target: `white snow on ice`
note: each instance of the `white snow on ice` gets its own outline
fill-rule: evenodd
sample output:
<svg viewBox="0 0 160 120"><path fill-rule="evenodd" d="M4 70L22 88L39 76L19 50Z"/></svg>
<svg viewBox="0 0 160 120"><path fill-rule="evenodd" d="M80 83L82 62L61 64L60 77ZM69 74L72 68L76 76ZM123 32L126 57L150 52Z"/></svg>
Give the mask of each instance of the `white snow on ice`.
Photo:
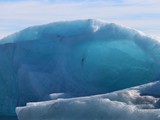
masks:
<svg viewBox="0 0 160 120"><path fill-rule="evenodd" d="M43 102L32 103L28 103L26 107L20 107L16 108L17 114L20 120L107 120L105 119L112 120L159 120L160 118L160 99L158 95L160 95L160 81L156 82L137 87L127 89L119 91L106 94L86 97L74 98L59 99ZM152 96L155 95L156 93L156 96ZM154 90L157 89L157 91ZM148 92L149 89L149 94Z"/></svg>

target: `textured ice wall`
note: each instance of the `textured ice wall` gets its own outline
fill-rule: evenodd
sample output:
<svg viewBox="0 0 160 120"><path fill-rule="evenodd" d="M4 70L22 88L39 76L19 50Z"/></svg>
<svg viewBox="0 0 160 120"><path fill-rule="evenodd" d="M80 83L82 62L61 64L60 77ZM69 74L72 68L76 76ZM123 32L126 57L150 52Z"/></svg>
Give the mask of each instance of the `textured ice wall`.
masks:
<svg viewBox="0 0 160 120"><path fill-rule="evenodd" d="M109 92L122 89L156 80L159 78L160 54L159 42L138 32L135 30L111 23L111 24L96 20L78 20L80 21L60 22L39 26L31 27L5 38L0 41L0 90L1 94L0 99L0 114L14 114L14 110L16 106L25 105L27 102L47 100L50 93L65 93L70 96L84 96Z"/></svg>

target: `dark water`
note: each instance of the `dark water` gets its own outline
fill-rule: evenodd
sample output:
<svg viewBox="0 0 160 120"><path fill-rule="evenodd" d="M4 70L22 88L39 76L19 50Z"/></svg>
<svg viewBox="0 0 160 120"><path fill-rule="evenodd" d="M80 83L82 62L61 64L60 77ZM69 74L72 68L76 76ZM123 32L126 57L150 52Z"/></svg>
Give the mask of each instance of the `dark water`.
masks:
<svg viewBox="0 0 160 120"><path fill-rule="evenodd" d="M0 120L17 120L19 119L15 116L0 116Z"/></svg>

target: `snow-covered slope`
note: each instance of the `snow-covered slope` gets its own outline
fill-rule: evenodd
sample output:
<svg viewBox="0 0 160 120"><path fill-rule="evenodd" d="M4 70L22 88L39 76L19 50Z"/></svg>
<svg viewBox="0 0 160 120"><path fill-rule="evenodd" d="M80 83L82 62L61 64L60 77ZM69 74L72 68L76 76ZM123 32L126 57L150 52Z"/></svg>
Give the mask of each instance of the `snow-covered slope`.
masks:
<svg viewBox="0 0 160 120"><path fill-rule="evenodd" d="M154 81L159 79L160 71L160 46L159 42L135 30L111 23L107 23L97 20L77 20L79 21L64 22L60 22L39 26L31 27L14 34L1 40L0 43L0 97L0 115L11 115L15 114L15 106L22 106L29 102L48 100L52 98L56 99L61 96L61 98L66 97L78 97L106 93ZM63 93L54 95L56 94L49 95L52 93Z"/></svg>

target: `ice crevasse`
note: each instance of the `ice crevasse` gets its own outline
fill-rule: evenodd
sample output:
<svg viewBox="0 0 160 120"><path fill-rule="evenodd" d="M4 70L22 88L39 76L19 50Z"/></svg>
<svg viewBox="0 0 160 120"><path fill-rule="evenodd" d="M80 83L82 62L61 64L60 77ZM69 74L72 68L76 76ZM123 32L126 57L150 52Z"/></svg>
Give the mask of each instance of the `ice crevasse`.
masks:
<svg viewBox="0 0 160 120"><path fill-rule="evenodd" d="M25 106L27 102L33 102L50 100L53 107L52 112L60 113L64 113L61 109L63 105L69 105L72 101L74 106L78 105L74 103L74 97L81 97L107 93L155 81L159 80L160 70L160 44L157 40L146 35L136 30L112 23L108 23L98 20L88 19L90 20L82 20L61 22L57 22L39 26L30 27L0 40L0 89L1 93L0 100L0 115L14 115L16 106ZM83 99L89 102L84 110L89 111L90 109L89 105L100 107L102 113L106 110L110 101L106 99L105 102L101 101L99 103L99 98L92 96L94 99L86 98L76 98L79 102L83 104ZM29 111L39 108L42 110L41 106L46 103L41 102L34 105L37 107L31 107L29 106L17 108L17 113L20 120L24 120L23 116L28 115ZM63 98L62 102L62 106L56 105L51 99L56 99L59 98ZM72 107L75 108L71 113L82 108L76 107ZM59 112L54 111L54 107L58 107ZM35 118L34 114L32 118L28 118L35 120L41 118ZM158 104L158 98L154 96L154 98ZM156 114L155 120L159 118L157 112ZM107 105L101 109L101 104ZM56 119L64 119L58 117ZM141 98L141 95L138 91L139 95ZM74 119L74 117L68 119Z"/></svg>

